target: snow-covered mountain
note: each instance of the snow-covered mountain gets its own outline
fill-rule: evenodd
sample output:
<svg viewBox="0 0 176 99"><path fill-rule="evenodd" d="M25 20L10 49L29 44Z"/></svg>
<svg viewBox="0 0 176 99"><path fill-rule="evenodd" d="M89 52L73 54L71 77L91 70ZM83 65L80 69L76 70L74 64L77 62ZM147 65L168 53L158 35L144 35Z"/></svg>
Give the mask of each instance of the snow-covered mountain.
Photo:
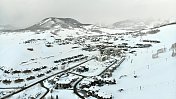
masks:
<svg viewBox="0 0 176 99"><path fill-rule="evenodd" d="M83 25L87 25L88 24L83 24L76 20L71 18L63 18L49 17L50 18L46 18L44 19L40 22L30 27L26 28L28 30L46 30L54 28L68 28L66 29L71 28L79 28L83 26Z"/></svg>
<svg viewBox="0 0 176 99"><path fill-rule="evenodd" d="M128 19L130 20L125 20L117 22L113 24L112 25L113 28L123 29L134 30L138 30L150 28L157 27L167 24L174 22L176 21L170 20L163 20L157 19L159 20L149 19L144 20L146 19L136 19L132 20Z"/></svg>
<svg viewBox="0 0 176 99"><path fill-rule="evenodd" d="M0 25L0 31L8 30L12 30L16 29L16 28L10 25Z"/></svg>
<svg viewBox="0 0 176 99"><path fill-rule="evenodd" d="M152 32L156 29L148 29L140 31L133 31L122 29L124 30L101 27L94 25L86 25L70 18L47 18L23 31L9 31L0 33L0 99L15 99L30 98L41 99L42 97L49 99L52 97L57 97L61 99L77 99L81 96L87 99L96 99L102 97L106 99L176 99L176 79L176 71L175 61L176 55L176 23L172 24L171 22L164 23L157 28L158 32ZM121 23L130 28L134 25L149 28L149 26L156 27L148 22L145 23L141 21L135 22L126 21ZM36 31L38 30L45 30L43 31ZM77 93L74 93L76 89Z"/></svg>

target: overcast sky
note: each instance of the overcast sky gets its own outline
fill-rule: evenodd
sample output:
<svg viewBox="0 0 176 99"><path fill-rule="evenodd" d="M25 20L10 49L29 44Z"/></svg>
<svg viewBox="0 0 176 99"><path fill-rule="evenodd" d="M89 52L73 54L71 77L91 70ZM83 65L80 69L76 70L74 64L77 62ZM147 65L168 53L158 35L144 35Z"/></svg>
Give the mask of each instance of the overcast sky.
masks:
<svg viewBox="0 0 176 99"><path fill-rule="evenodd" d="M139 19L148 18L175 18L176 14L176 0L0 0L0 24L11 24L18 27L27 26L29 26L37 22L38 22L47 17L68 17L76 19L81 22L84 23L102 23L109 24L118 21L126 19L136 19L141 18Z"/></svg>

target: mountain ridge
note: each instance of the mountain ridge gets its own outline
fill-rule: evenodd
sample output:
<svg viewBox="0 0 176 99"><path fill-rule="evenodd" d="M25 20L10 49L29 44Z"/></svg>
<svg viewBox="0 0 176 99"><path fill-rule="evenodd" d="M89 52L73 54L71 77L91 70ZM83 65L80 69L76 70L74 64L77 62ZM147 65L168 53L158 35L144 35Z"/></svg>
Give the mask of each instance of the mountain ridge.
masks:
<svg viewBox="0 0 176 99"><path fill-rule="evenodd" d="M150 28L161 27L159 26L165 25L176 22L174 21L168 20L164 20L156 19L158 20L152 19L132 19L134 20L130 19L126 19L128 20L124 20L116 22L111 25L112 28L120 29L135 30L140 30Z"/></svg>
<svg viewBox="0 0 176 99"><path fill-rule="evenodd" d="M50 17L46 18L36 24L33 25L25 29L28 30L35 30L33 31L38 30L47 30L53 28L68 28L66 29L73 28L80 28L85 25L92 25L90 24L83 24L80 22L72 18L59 18L53 17Z"/></svg>

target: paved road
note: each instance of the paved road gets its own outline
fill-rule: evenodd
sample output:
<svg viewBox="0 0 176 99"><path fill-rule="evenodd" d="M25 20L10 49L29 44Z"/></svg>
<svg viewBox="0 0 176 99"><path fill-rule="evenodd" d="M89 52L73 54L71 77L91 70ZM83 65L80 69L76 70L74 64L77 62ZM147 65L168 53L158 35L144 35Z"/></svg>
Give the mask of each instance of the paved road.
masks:
<svg viewBox="0 0 176 99"><path fill-rule="evenodd" d="M77 86L85 77L82 77L82 78L78 80L75 84L73 88L74 89L74 93L82 99L86 99L78 93Z"/></svg>
<svg viewBox="0 0 176 99"><path fill-rule="evenodd" d="M84 97L79 94L77 90L78 90L77 87L77 86L79 83L80 82L85 78L88 77L92 77L90 76L86 76L74 73L71 73L79 76L82 76L82 78L78 81L76 83L73 88L74 88L74 93L82 99L86 99ZM106 73L107 68L108 69L113 65L117 63L117 59L115 59L115 62L114 62L102 71L100 74L99 74L95 76L99 76L102 75L105 71ZM124 58L123 58L118 62L117 66L119 67L121 63L126 59ZM69 71L69 73L70 73L70 72Z"/></svg>
<svg viewBox="0 0 176 99"><path fill-rule="evenodd" d="M96 76L99 76L103 74L105 71L106 73L107 68L108 69L113 65L117 63L117 59L115 59L115 62L114 62L106 68L99 74Z"/></svg>
<svg viewBox="0 0 176 99"><path fill-rule="evenodd" d="M46 90L45 94L41 97L41 99L45 99L44 98L47 94L49 92L49 88L45 87L43 81L40 82L40 83L42 87L46 89Z"/></svg>
<svg viewBox="0 0 176 99"><path fill-rule="evenodd" d="M85 61L74 66L62 71L56 73L51 75L36 82L30 85L26 86L21 89L14 92L3 97L1 97L1 99L5 99L10 97L14 95L27 89L41 82L42 81L43 81L49 78L59 74L61 73L68 72L68 71L81 65L82 64L83 64L95 58L91 58L91 59Z"/></svg>
<svg viewBox="0 0 176 99"><path fill-rule="evenodd" d="M9 87L3 88L1 87L0 89L19 89L23 87Z"/></svg>

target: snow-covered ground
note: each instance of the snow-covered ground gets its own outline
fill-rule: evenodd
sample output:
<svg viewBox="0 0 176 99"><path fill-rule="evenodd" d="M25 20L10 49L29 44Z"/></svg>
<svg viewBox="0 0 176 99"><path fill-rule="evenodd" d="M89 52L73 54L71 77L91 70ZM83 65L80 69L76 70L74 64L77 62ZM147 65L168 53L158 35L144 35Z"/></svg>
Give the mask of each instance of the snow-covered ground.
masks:
<svg viewBox="0 0 176 99"><path fill-rule="evenodd" d="M67 63L63 70L62 65L63 62L58 63L54 63L54 61L71 57L82 54L85 56L88 56L88 59L101 56L98 48L94 47L101 44L108 45L103 42L112 42L111 46L112 45L118 46L120 44L124 43L128 43L128 45L133 47L137 44L152 44L152 46L148 48L129 48L129 50L125 52L125 60L112 74L112 78L115 78L117 84L109 85L104 85L100 87L96 86L90 88L93 90L95 89L99 90L99 93L104 93L112 95L114 99L157 99L176 99L176 57L172 57L173 52L171 48L172 44L176 43L176 25L171 25L159 28L160 32L153 34L145 34L144 36L140 36L134 37L130 34L124 34L132 31L121 30L117 30L102 28L96 28L103 33L93 32L88 30L90 27L86 26L87 30L77 28L73 29L62 29L56 33L54 29L38 33L32 32L24 32L0 33L0 85L1 91L0 97L5 93L10 91L14 92L14 89L8 89L3 93L2 88L18 87L22 87L33 83L41 80L51 75L69 68L86 61L86 59L80 60L76 62ZM111 58L103 62L95 59L89 61L81 65L89 68L88 72L76 72L74 69L68 72L76 73L82 76L96 76L104 70L112 63L109 62L120 58L117 56L111 56ZM49 92L46 96L46 98L50 98L52 96L57 96L62 99L64 98L69 99L77 99L78 97L72 90L63 89L53 90L52 94ZM28 97L34 93L45 93L46 89L42 88L40 84L36 84L36 85L25 90L11 97L11 99L15 99L23 97ZM43 66L47 66L46 68L39 71L33 71L30 73L21 73L13 74L12 71L17 70L21 71L28 70L32 70L36 68L40 68ZM78 37L87 37L87 40L81 44L75 43ZM90 45L96 49L92 51L87 51L81 49ZM155 43L143 42L143 40L157 40L162 43ZM159 58L153 58L152 55L156 54L159 49L166 50L162 52L157 54ZM94 42L90 40L97 36L100 38L99 41ZM47 71L52 69L54 66L59 68L56 70L52 70L51 73L47 74L46 73ZM18 79L20 78L25 80L20 83L15 83L14 80ZM25 79L30 76L35 76L35 79L28 81ZM3 83L4 80L8 80L13 81L9 84ZM37 77L41 73L45 74L43 77ZM71 42L64 39L69 38L73 39ZM132 54L128 52L131 51L137 51ZM11 73L4 73L6 69ZM34 40L29 43L25 43L25 41L29 41ZM50 89L50 85L44 85ZM94 97L88 97L88 99L94 99ZM47 48L47 44L52 45ZM115 36L119 39L114 40ZM84 78L82 82L87 81ZM38 98L42 96L38 94ZM60 40L58 44L57 40ZM37 92L40 88L41 90ZM31 50L27 50L30 48ZM71 78L72 76L68 76Z"/></svg>
<svg viewBox="0 0 176 99"><path fill-rule="evenodd" d="M148 35L141 38L144 39L150 39L159 40L162 42L159 44L154 44L153 47L145 49L138 49L136 53L136 55L127 55L127 58L121 65L113 74L113 76L117 81L117 85L114 85L99 87L100 90L106 92L111 93L114 97L114 99L166 99L175 99L176 97L176 57L172 57L172 52L170 49L172 44L176 42L176 25L171 25L173 26L169 26L161 28L161 32L157 33L158 34ZM155 59L152 59L152 54L157 52L157 50L165 47L167 51L158 55L159 57ZM125 90L121 92L118 91L121 89ZM139 38L135 38L137 39L141 39L140 36ZM137 75L137 78L133 77Z"/></svg>

